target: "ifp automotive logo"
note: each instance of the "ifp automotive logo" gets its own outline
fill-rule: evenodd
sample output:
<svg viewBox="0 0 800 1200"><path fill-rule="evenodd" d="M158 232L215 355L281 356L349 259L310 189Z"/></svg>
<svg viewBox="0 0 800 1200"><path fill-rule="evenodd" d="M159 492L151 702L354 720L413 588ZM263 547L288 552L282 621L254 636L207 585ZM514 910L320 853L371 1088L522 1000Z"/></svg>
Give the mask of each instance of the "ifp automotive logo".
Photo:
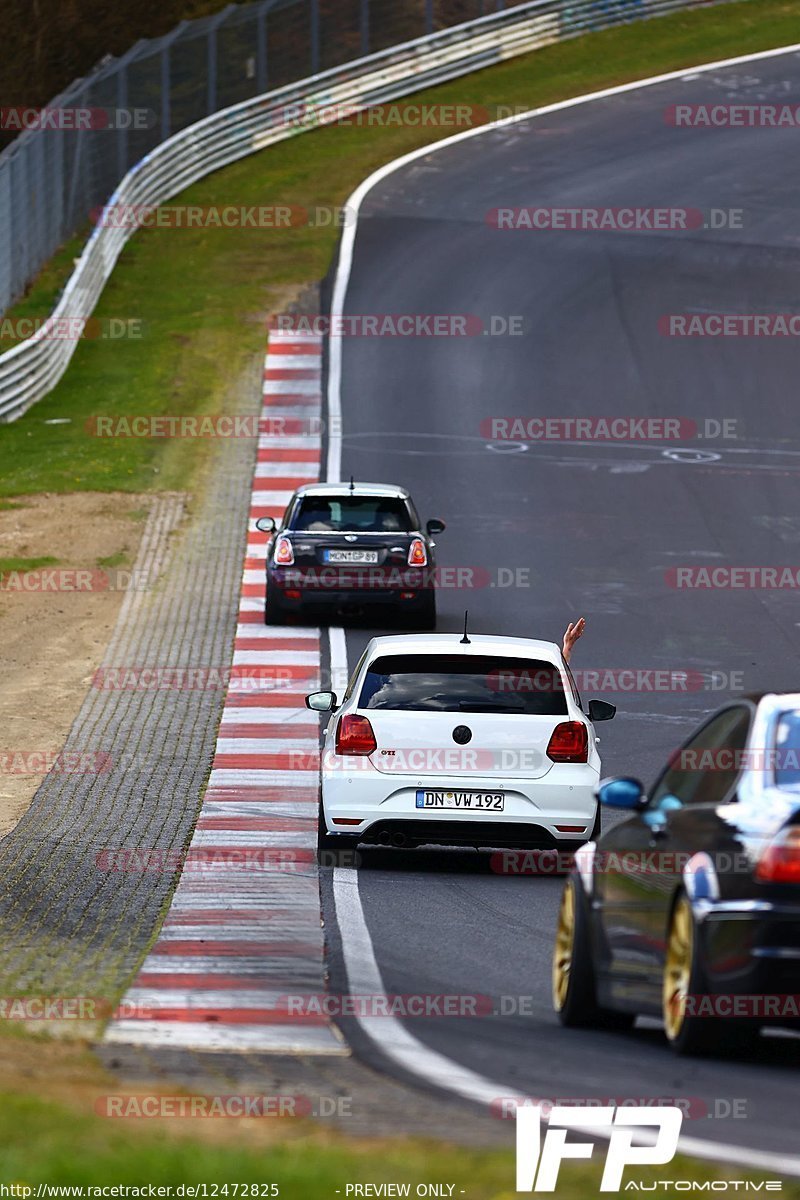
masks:
<svg viewBox="0 0 800 1200"><path fill-rule="evenodd" d="M665 1106L652 1109L633 1109L610 1106L593 1108L570 1106L552 1106L547 1121L548 1128L542 1140L542 1107L519 1107L516 1116L517 1173L516 1188L518 1192L551 1192L555 1190L561 1164L564 1159L590 1159L596 1147L592 1141L567 1141L568 1133L573 1129L600 1130L609 1138L600 1190L604 1192L619 1192L625 1166L663 1165L671 1162L677 1150L683 1115L679 1106ZM646 1144L634 1146L633 1141L637 1134L646 1140Z"/></svg>

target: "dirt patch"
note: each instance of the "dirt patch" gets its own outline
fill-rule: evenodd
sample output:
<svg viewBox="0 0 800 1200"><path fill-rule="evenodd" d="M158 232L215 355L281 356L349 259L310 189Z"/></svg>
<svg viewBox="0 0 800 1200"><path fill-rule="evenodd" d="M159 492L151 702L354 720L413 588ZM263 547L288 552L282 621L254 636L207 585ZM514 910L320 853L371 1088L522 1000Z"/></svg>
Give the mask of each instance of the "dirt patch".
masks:
<svg viewBox="0 0 800 1200"><path fill-rule="evenodd" d="M34 494L0 504L0 660L3 684L0 694L0 837L8 833L26 811L53 755L60 750L86 692L92 673L101 661L125 593L126 580L135 561L148 509L148 500L131 494L78 493L67 495Z"/></svg>

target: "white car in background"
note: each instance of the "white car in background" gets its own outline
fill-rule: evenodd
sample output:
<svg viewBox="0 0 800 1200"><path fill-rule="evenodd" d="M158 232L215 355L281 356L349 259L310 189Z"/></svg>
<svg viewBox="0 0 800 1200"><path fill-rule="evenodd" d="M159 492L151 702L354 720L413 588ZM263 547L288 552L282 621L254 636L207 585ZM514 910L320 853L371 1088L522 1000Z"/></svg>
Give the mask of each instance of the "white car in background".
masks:
<svg viewBox="0 0 800 1200"><path fill-rule="evenodd" d="M334 692L316 692L305 699L309 709L333 714L326 729L321 764L319 843L323 850L363 841L402 847L429 844L525 848L576 848L599 833L597 796L600 765L593 722L614 717L614 706L595 699L586 714L561 649L554 643L523 638L449 634L391 636L372 638L353 674L341 703Z"/></svg>

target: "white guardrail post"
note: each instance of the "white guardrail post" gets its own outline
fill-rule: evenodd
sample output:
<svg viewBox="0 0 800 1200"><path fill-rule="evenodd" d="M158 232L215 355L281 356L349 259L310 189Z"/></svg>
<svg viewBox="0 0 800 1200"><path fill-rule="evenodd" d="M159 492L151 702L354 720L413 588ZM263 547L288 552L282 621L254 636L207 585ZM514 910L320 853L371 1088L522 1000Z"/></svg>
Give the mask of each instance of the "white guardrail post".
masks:
<svg viewBox="0 0 800 1200"><path fill-rule="evenodd" d="M222 110L178 132L149 153L126 174L107 203L52 314L31 337L0 356L0 422L14 420L55 386L66 370L77 343L75 336L57 336L62 322L87 322L124 246L137 228L136 219L120 220L127 209L139 218L143 209L154 208L204 176L236 160L320 124L335 122L346 111L359 111L585 32L680 9L705 6L713 0L544 0L533 0L345 64Z"/></svg>

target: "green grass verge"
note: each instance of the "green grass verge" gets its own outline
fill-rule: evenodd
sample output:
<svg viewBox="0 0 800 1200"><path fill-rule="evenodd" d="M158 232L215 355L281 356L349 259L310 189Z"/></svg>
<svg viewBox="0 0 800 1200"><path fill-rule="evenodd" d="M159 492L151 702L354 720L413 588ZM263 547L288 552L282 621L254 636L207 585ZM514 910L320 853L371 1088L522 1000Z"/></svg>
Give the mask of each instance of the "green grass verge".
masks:
<svg viewBox="0 0 800 1200"><path fill-rule="evenodd" d="M12 426L0 427L0 496L42 491L192 489L208 455L208 443L198 439L97 438L86 427L96 415L207 414L226 411L233 401L231 384L264 348L266 313L281 309L294 288L324 276L337 239L335 228L305 226L286 230L180 229L140 230L128 244L95 313L102 323L114 318L142 323L140 339L82 341L66 376L53 393ZM418 95L422 102L534 106L616 83L731 55L786 44L797 39L800 0L749 0L642 22L563 43ZM293 204L307 207L341 205L362 178L384 162L423 143L439 140L452 130L342 126L309 132L232 166L195 185L172 203L211 205ZM25 299L9 316L47 316L78 246L74 239L44 272ZM67 424L47 425L56 418L69 419Z"/></svg>
<svg viewBox="0 0 800 1200"><path fill-rule="evenodd" d="M218 1128L225 1122L195 1119L191 1132L183 1120L177 1137L162 1123L86 1116L64 1106L33 1097L0 1093L0 1109L4 1118L0 1132L0 1180L35 1187L38 1183L82 1186L212 1184L276 1184L285 1200L330 1200L338 1194L344 1197L347 1184L409 1184L411 1197L420 1182L453 1185L454 1200L513 1200L515 1165L512 1151L467 1149L416 1139L370 1141L346 1140L333 1131L323 1134L305 1124L266 1118L260 1124L252 1119L235 1132ZM653 1185L666 1178L699 1180L776 1178L776 1172L752 1173L677 1158L668 1167L629 1169L624 1177ZM592 1164L565 1163L561 1169L557 1191L562 1200L577 1200L598 1194L603 1158L599 1149ZM788 1181L781 1192L787 1200L798 1200L800 1186ZM202 1126L215 1125L214 1137L202 1138Z"/></svg>

